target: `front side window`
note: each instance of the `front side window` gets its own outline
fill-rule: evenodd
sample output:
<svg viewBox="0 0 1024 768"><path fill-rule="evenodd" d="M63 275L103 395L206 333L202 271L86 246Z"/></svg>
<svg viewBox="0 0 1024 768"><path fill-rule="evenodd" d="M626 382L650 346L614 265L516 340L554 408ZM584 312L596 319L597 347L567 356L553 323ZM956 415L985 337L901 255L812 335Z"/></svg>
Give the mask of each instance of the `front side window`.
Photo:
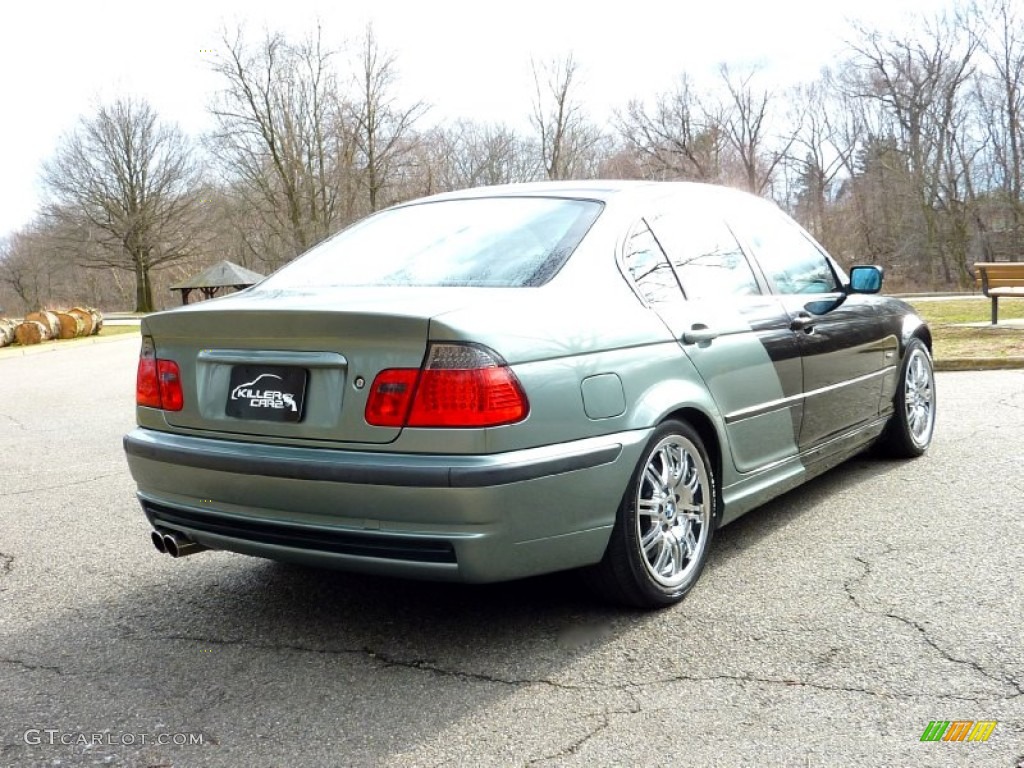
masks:
<svg viewBox="0 0 1024 768"><path fill-rule="evenodd" d="M765 205L758 205L755 209L744 213L742 221L737 223L747 237L766 276L779 294L803 294L828 293L840 290L838 281L828 258L810 238L793 222L780 211Z"/></svg>
<svg viewBox="0 0 1024 768"><path fill-rule="evenodd" d="M492 198L450 200L417 204L386 210L367 218L317 246L261 283L262 290L329 286L461 286L516 287L541 285L551 279L562 267L602 210L602 204L594 201L547 198L496 197Z"/></svg>
<svg viewBox="0 0 1024 768"><path fill-rule="evenodd" d="M677 273L687 299L721 298L756 295L762 293L747 259L725 222L711 211L701 212L668 212L651 221L652 230L665 249Z"/></svg>

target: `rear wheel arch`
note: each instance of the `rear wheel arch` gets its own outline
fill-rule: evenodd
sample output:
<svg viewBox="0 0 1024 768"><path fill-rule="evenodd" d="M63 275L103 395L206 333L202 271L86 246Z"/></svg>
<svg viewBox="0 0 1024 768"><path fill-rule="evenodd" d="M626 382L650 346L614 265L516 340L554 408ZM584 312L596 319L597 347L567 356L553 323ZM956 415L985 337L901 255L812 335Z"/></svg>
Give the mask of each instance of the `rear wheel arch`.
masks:
<svg viewBox="0 0 1024 768"><path fill-rule="evenodd" d="M668 416L653 429L620 503L604 556L600 562L584 571L594 589L615 602L640 608L658 608L677 603L693 588L703 570L715 532L719 493L713 460L695 423L703 415L698 411L681 410Z"/></svg>

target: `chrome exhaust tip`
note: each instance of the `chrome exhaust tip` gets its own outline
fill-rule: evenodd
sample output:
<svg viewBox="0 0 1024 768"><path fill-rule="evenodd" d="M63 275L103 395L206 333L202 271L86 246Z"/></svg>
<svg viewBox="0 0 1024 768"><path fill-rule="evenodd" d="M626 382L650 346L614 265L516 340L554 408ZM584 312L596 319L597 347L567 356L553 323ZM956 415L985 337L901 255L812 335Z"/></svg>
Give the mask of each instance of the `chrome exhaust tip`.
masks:
<svg viewBox="0 0 1024 768"><path fill-rule="evenodd" d="M156 529L151 532L151 540L155 548L159 553L164 554L168 553L164 541L164 534Z"/></svg>
<svg viewBox="0 0 1024 768"><path fill-rule="evenodd" d="M158 529L154 529L151 534L151 539L156 549L161 553L165 553L174 558L184 557L204 551L208 548L192 540L180 532Z"/></svg>
<svg viewBox="0 0 1024 768"><path fill-rule="evenodd" d="M190 539L183 534L176 532L168 532L163 537L163 543L167 552L171 557L176 558L183 557L198 553L206 550L206 547Z"/></svg>

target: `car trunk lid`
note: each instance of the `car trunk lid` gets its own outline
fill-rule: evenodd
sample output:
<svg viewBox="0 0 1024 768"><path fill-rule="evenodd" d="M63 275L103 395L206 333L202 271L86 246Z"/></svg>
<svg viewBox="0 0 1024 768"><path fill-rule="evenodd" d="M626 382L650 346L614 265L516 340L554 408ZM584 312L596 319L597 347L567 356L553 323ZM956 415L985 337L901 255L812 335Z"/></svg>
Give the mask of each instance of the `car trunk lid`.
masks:
<svg viewBox="0 0 1024 768"><path fill-rule="evenodd" d="M430 317L453 307L453 292L412 291L390 288L288 294L252 292L145 318L142 332L154 339L157 358L174 360L180 367L184 398L183 410L163 412L170 427L273 441L339 441L357 443L388 443L397 437L401 428L372 426L363 419L369 386L378 372L387 368L420 367L426 351Z"/></svg>

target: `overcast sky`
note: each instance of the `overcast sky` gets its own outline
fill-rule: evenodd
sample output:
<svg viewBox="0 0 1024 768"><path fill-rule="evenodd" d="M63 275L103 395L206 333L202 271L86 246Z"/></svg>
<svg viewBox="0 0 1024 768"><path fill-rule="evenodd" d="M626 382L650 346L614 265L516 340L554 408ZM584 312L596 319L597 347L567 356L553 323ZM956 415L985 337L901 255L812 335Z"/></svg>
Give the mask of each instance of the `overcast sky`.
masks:
<svg viewBox="0 0 1024 768"><path fill-rule="evenodd" d="M403 98L431 103L430 121L465 117L525 126L532 95L531 56L543 60L573 51L582 68L586 97L594 118L601 119L633 97L647 97L667 89L683 70L702 80L710 79L721 61L736 67L759 65L779 84L811 78L837 55L850 35L850 17L888 30L950 6L948 0L857 0L848 4L829 0L631 0L621 3L574 0L325 0L178 0L166 3L116 0L7 0L0 11L0 124L0 237L30 222L40 202L40 164L54 152L60 138L99 103L127 94L146 98L163 117L196 136L208 127L207 104L218 83L210 71L211 50L218 47L221 28L244 22L253 37L268 28L298 37L312 29L319 18L327 40L339 48L356 39L372 20L379 43L396 54Z"/></svg>

